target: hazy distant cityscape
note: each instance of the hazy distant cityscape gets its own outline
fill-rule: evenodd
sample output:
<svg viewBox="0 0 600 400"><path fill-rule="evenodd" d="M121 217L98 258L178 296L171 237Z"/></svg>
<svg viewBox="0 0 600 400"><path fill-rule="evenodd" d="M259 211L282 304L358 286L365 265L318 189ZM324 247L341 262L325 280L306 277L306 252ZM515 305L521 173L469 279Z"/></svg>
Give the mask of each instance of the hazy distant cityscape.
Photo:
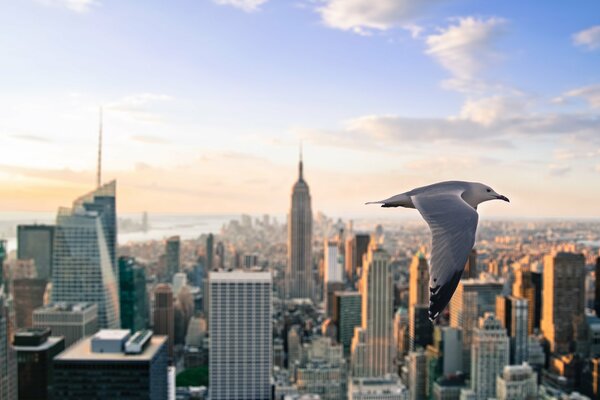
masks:
<svg viewBox="0 0 600 400"><path fill-rule="evenodd" d="M1 399L75 399L88 398L337 400L376 399L595 399L600 393L600 222L596 220L482 220L475 245L450 306L434 324L428 319L429 283L429 228L422 222L410 220L387 222L333 218L312 210L310 189L301 160L287 217L247 216L136 215L121 219L116 211L117 185L113 180L74 200L72 208L61 208L53 222L15 225L14 218L3 221L4 235L16 234L16 249L4 241L0 326Z"/></svg>

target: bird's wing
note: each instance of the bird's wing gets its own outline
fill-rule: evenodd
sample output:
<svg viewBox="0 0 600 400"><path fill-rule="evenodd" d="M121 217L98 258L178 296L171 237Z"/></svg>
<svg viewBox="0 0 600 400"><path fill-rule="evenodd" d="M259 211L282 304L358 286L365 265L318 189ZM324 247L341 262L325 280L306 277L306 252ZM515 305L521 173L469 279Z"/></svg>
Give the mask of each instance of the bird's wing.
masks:
<svg viewBox="0 0 600 400"><path fill-rule="evenodd" d="M430 297L429 316L431 320L436 319L449 302L458 285L469 254L473 248L478 220L478 213L461 198L462 189L453 191L442 193L423 193L411 197L415 206L429 225L432 235L432 250L429 270L430 274Z"/></svg>

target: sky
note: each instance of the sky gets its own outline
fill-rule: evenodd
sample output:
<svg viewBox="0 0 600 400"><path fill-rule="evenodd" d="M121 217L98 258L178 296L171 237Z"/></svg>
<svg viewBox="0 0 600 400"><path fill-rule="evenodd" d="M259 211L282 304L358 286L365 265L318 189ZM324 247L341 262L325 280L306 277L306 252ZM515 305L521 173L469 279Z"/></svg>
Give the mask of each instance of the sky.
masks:
<svg viewBox="0 0 600 400"><path fill-rule="evenodd" d="M385 212L410 212L365 207L364 201L376 200L441 180L481 181L510 198L512 203L492 202L479 207L484 215L503 217L600 217L600 5L599 1L427 0L26 0L0 3L0 211L53 211L95 187L99 108L103 107L103 180L117 179L119 212L246 213L284 213L289 207L291 188L296 178L299 146L302 142L306 177L311 189L313 208L331 215L384 216Z"/></svg>

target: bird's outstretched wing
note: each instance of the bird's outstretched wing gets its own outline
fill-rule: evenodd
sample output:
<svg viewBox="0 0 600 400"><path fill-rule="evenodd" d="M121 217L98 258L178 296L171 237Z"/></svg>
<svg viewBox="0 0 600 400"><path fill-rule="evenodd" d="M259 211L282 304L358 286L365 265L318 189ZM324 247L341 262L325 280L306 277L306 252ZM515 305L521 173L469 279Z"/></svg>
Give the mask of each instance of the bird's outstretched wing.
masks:
<svg viewBox="0 0 600 400"><path fill-rule="evenodd" d="M461 198L462 189L450 192L444 193L423 193L411 197L415 206L429 225L432 235L432 250L429 270L430 276L430 295L429 318L432 320L436 319L449 302L458 285L469 254L473 248L478 220L478 213Z"/></svg>

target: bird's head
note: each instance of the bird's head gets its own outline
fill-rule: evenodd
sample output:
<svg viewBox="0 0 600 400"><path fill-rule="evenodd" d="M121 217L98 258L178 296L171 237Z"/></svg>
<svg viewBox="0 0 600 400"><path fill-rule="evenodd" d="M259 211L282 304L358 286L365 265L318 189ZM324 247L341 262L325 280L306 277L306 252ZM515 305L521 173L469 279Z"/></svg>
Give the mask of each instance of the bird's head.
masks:
<svg viewBox="0 0 600 400"><path fill-rule="evenodd" d="M506 196L498 194L494 189L487 185L479 183L471 183L469 188L464 192L463 197L465 201L473 207L477 209L477 205L483 202L491 200L502 200L507 202L511 202Z"/></svg>

